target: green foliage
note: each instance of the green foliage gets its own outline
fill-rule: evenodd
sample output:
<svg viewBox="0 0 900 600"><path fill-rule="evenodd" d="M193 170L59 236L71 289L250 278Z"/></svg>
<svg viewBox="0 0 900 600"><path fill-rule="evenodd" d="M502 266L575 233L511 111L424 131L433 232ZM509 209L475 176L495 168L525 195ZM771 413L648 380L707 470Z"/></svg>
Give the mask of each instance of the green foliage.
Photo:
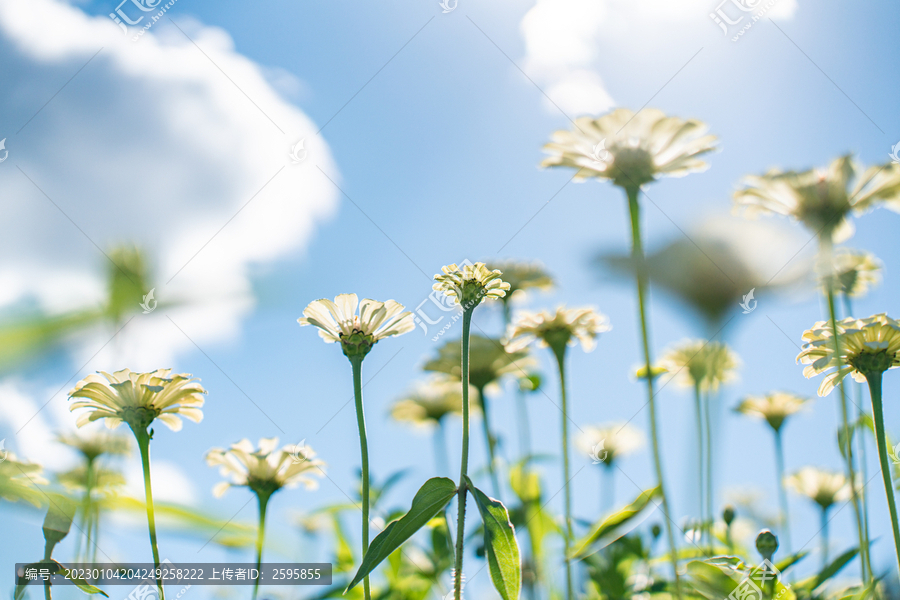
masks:
<svg viewBox="0 0 900 600"><path fill-rule="evenodd" d="M355 586L378 565L434 517L443 510L457 492L456 484L450 479L437 477L430 479L421 487L414 497L411 508L404 517L389 524L372 542L355 576L346 589L350 590Z"/></svg>
<svg viewBox="0 0 900 600"><path fill-rule="evenodd" d="M518 600L521 583L521 567L518 544L515 535L515 530L509 519L509 515L506 508L500 501L490 498L473 485L467 476L466 483L474 498L484 525L484 546L490 573L495 588L504 600Z"/></svg>
<svg viewBox="0 0 900 600"><path fill-rule="evenodd" d="M638 517L661 492L658 486L643 492L630 504L622 509L603 518L595 525L587 535L575 542L571 558L577 559L585 557L611 541L625 534L629 529L634 527L639 521Z"/></svg>

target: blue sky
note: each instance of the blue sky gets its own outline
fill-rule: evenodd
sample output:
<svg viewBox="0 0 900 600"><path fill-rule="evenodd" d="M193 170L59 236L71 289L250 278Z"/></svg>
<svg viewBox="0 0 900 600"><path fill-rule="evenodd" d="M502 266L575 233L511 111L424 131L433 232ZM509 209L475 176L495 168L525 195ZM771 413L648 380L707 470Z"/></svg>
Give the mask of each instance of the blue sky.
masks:
<svg viewBox="0 0 900 600"><path fill-rule="evenodd" d="M45 49L30 55L4 25L0 43L11 49L1 122L12 160L0 164L4 201L14 207L10 237L22 236L22 227L52 228L55 247L20 248L9 263L56 275L55 264L100 276L104 258L90 242L105 247L136 230L134 202L150 206L145 244L167 238L167 218L186 231L156 273L160 284L223 224L222 235L199 253L242 261L221 293L241 295L236 308L225 302L222 328L193 314L172 317L196 343L175 342L158 350L177 370L195 373L210 392L203 422L176 433L158 432L153 457L177 465L194 490L193 502L250 523L255 515L240 489L217 501L209 493L219 476L203 464L202 455L210 446L277 435L286 443L306 439L329 464L329 477L317 492L287 491L275 499L273 521L330 502L341 502L352 488L358 454L349 365L340 352L295 323L308 301L344 292L416 306L430 293L430 276L447 263L501 256L542 261L560 283L556 292L530 296L530 307L592 304L609 316L613 327L591 354L571 351L572 420L580 424L629 420L647 430L642 391L627 375L639 360L633 289L596 271L589 262L598 251L627 249L627 207L618 189L595 182L564 185L572 174L538 169L542 145L553 131L569 125L581 99L547 92L564 79L560 59L527 45L521 22L535 2L510 0L477 6L461 0L456 10L443 15L437 2L355 3L270 2L226 5L202 0L178 0L168 16L198 43L195 49L167 18L150 32L184 52L205 52L192 67L221 104L206 112L166 95L165 74L136 80L163 102L132 117L119 102L135 101L143 89L111 76L128 72L127 51L103 51L18 134L12 135L102 44L69 42L71 58ZM775 20L762 19L734 44L709 20L713 4L689 1L675 11L652 2L639 11L611 1L595 29L572 26L593 52L579 68L599 76L614 106L649 107L705 121L721 141L708 172L653 184L643 210L647 245L652 249L684 235L708 216L729 213L731 192L740 178L775 166L800 169L822 165L848 151L865 164L884 163L899 134L896 38L900 9L888 2L800 4ZM734 318L725 333L742 359L739 381L721 391L717 478L724 488L758 487L768 511L776 508L771 439L762 425L729 414L741 395L783 389L813 396L819 381L806 381L794 361L801 333L824 314L814 295L787 298L762 295L756 312ZM430 440L390 421L386 411L438 346L419 331L380 343L365 362L366 395L374 475L412 468L390 499L399 507L434 470ZM672 386L660 398L664 461L678 521L690 510L692 411L689 394ZM303 136L311 153L295 191L312 215L308 227L278 230L283 243L267 247L267 231L284 213L267 206L265 193L238 211L284 162L287 149ZM811 464L838 468L836 399L828 396L787 427L788 470ZM871 250L885 262L885 283L857 304L857 316L896 311L896 214L883 210L860 218L850 246ZM65 395L53 393L91 356L91 341L10 379L23 396L65 407ZM130 181L153 180L155 194L197 192L199 200L175 198L155 209L143 195L97 188L105 175L95 158L116 147L136 168ZM656 352L701 330L680 305L654 293L651 331ZM0 549L4 562L40 552L39 513L0 507L21 546ZM559 410L540 394L530 401L535 445L542 453L558 451ZM881 482L871 483L875 564L883 571L893 564ZM653 483L647 451L626 460L616 486L620 505ZM588 460L576 457L575 514L596 519L598 477ZM24 203L46 202L22 176L39 172L42 186L85 231L83 235L51 208L18 224ZM804 499L791 498L794 546L816 546L816 514ZM493 401L507 458L516 450L511 394ZM200 542L167 531L161 540L174 560L195 557ZM144 130L157 122L185 130L184 144L196 143L197 169L183 148L166 148L174 137ZM854 544L850 511L845 509L832 521L833 552ZM131 557L149 559L142 529L135 526L118 546ZM483 331L500 333L500 310L484 306L475 319ZM890 401L900 383L886 377L888 430L900 432L900 415ZM794 225L792 241L774 272L809 241L808 233ZM248 85L235 56L244 56L264 77ZM103 18L115 6L93 1L74 6ZM6 420L0 432L20 455L24 443ZM543 356L549 398L558 397L549 356ZM219 112L234 107L237 115L221 132L214 127ZM548 496L560 488L559 472L546 467ZM203 263L176 276L180 279L203 281ZM47 23L47 38L73 36L59 23ZM451 465L458 461L458 427L450 428ZM474 438L473 467L482 464L483 448ZM92 363L76 374L124 366ZM207 546L199 561L225 556ZM37 291L31 290L0 303L13 305ZM285 148L257 150L263 138ZM143 334L172 327L162 319Z"/></svg>

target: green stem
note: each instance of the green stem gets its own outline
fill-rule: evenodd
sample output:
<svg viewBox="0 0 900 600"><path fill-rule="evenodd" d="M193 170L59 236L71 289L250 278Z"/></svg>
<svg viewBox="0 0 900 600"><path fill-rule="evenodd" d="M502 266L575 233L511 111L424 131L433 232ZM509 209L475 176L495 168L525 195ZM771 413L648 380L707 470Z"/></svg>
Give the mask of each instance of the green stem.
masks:
<svg viewBox="0 0 900 600"><path fill-rule="evenodd" d="M860 428L860 433L857 437L858 443L860 473L863 481L868 482L868 466L866 436L866 428ZM869 519L868 496L867 489L864 485L859 491L863 519L864 535L865 539L869 541ZM852 385L855 391L858 423L862 423L863 417L868 417L867 413L863 410L863 393L862 384L854 381ZM849 317L853 315L852 305L850 297L846 293L843 295L846 313L845 316ZM871 574L871 566L869 563L868 567Z"/></svg>
<svg viewBox="0 0 900 600"><path fill-rule="evenodd" d="M828 564L829 533L828 509L822 507L821 516L821 542L822 564L823 570Z"/></svg>
<svg viewBox="0 0 900 600"><path fill-rule="evenodd" d="M898 563L900 566L900 526L898 526L898 519L894 495L891 471L891 463L888 456L882 400L882 372L866 374L866 377L869 387L873 409L873 414L880 464L890 515Z"/></svg>
<svg viewBox="0 0 900 600"><path fill-rule="evenodd" d="M142 428L132 426L139 448L141 457L145 491L145 498L149 532L150 541L156 575L160 575L160 563L151 483L149 450L150 436L146 430ZM165 600L163 587L161 577L156 577L160 600Z"/></svg>
<svg viewBox="0 0 900 600"><path fill-rule="evenodd" d="M602 495L605 498L601 513L603 515L609 514L615 506L615 474L610 463L605 463L603 468L600 469L602 485L604 488Z"/></svg>
<svg viewBox="0 0 900 600"><path fill-rule="evenodd" d="M701 393L699 384L694 384L694 394L697 430L698 456L698 466L697 473L699 490L698 495L699 509L701 521L705 521L706 510L704 497L705 493L704 478L704 467L705 463L704 458L705 447L704 440L703 414ZM701 528L701 533L705 528L705 523Z"/></svg>
<svg viewBox="0 0 900 600"><path fill-rule="evenodd" d="M490 423L488 400L485 394L484 387L479 387L477 390L482 413L482 426L488 457L488 469L491 480L495 498L502 501L499 482L495 466L495 440Z"/></svg>
<svg viewBox="0 0 900 600"><path fill-rule="evenodd" d="M713 476L712 437L710 408L711 400L709 391L707 391L704 405L705 421L706 461L706 501L707 513L705 519L705 526L707 530L707 537L709 552L711 556L714 552L714 542L712 530L713 526L714 497Z"/></svg>
<svg viewBox="0 0 900 600"><path fill-rule="evenodd" d="M52 560L52 552L55 547L56 543L48 540L45 543L44 556L43 560L48 561ZM44 582L44 594L45 600L52 600L51 587L49 580Z"/></svg>
<svg viewBox="0 0 900 600"><path fill-rule="evenodd" d="M645 303L645 295L647 284L647 276L641 237L639 199L640 187L628 187L626 191L628 199L632 233L632 255L637 271L636 279L641 335L646 375L653 457L657 481L660 490L661 502L665 518L664 522L676 587L676 595L679 600L683 597L678 565L677 550L671 520L667 494L665 490L656 415L656 405L652 372L652 360Z"/></svg>
<svg viewBox="0 0 900 600"><path fill-rule="evenodd" d="M258 575L255 581L252 596L252 600L256 600L258 595L259 581L261 574L262 555L264 542L267 508L268 502L270 498L270 494L266 493L257 492L259 511L259 519L256 549L256 567Z"/></svg>
<svg viewBox="0 0 900 600"><path fill-rule="evenodd" d="M465 516L467 489L466 479L467 475L469 443L469 339L472 314L474 307L464 309L463 316L461 350L461 374L463 419L462 438L462 451L460 473L460 479L458 489L458 506L456 552L454 574L454 600L462 600L462 577L464 542Z"/></svg>
<svg viewBox="0 0 900 600"><path fill-rule="evenodd" d="M362 381L361 370L364 357L360 356L350 358L352 368L356 411L360 444L361 462L362 496L362 527L361 531L362 541L362 556L365 557L369 544L369 510L370 506L369 491L369 469L367 435L362 393ZM369 579L368 574L364 579L364 600L370 600L371 596Z"/></svg>
<svg viewBox="0 0 900 600"><path fill-rule="evenodd" d="M785 484L785 466L782 435L780 429L774 431L775 442L776 464L776 468L778 480L778 488L781 513L782 535L788 554L792 554L792 548L790 530L789 507Z"/></svg>
<svg viewBox="0 0 900 600"><path fill-rule="evenodd" d="M852 439L852 431L850 427L846 393L842 383L838 383L838 387L842 422L845 434L843 448L847 474L851 491L851 496L859 541L862 577L865 583L869 583L872 575L869 559L869 545L862 517L859 500L858 483L855 472ZM837 333L833 270L832 247L831 241L823 238L820 243L822 258L828 270L825 280L825 287L831 327L834 333L832 337L835 356L840 358L840 337Z"/></svg>
<svg viewBox="0 0 900 600"><path fill-rule="evenodd" d="M565 362L566 344L562 343L552 349L557 360L561 394L562 422L562 452L564 491L564 516L566 528L564 539L566 578L567 600L573 600L574 596L570 555L570 548L574 538L572 521L570 473L568 438L568 420L566 379L565 370Z"/></svg>

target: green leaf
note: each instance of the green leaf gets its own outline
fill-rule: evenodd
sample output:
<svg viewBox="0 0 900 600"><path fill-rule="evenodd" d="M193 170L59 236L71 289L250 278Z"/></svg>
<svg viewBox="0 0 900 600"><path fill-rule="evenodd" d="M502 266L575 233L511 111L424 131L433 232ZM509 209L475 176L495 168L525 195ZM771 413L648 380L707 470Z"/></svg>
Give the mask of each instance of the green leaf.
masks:
<svg viewBox="0 0 900 600"><path fill-rule="evenodd" d="M859 552L859 548L852 548L839 556L830 563L815 576L801 582L797 586L812 592L834 576L856 557Z"/></svg>
<svg viewBox="0 0 900 600"><path fill-rule="evenodd" d="M70 499L64 496L57 494L52 494L49 498L49 506L43 524L43 533L46 541L53 547L68 535L76 512L76 504Z"/></svg>
<svg viewBox="0 0 900 600"><path fill-rule="evenodd" d="M474 486L467 476L466 485L472 492L484 524L484 544L491 578L497 591L504 600L518 600L521 583L521 567L519 551L514 528L510 522L507 509L500 501L490 498Z"/></svg>
<svg viewBox="0 0 900 600"><path fill-rule="evenodd" d="M660 486L644 491L630 504L624 508L604 518L594 527L590 533L575 543L575 549L572 553L571 559L579 559L593 553L592 547L599 542L606 544L618 538L627 533L630 524L637 525L637 518L651 502L654 498L660 494Z"/></svg>
<svg viewBox="0 0 900 600"><path fill-rule="evenodd" d="M47 568L50 575L64 573L69 569L55 560L44 560L31 564L25 565L24 569L33 568ZM65 577L83 592L90 595L96 594L100 594L108 598L109 596L99 588L88 583L83 579L69 575ZM18 577L13 599L20 600L24 597L25 589L29 582L22 577Z"/></svg>
<svg viewBox="0 0 900 600"><path fill-rule="evenodd" d="M347 588L347 592L354 587L379 564L442 510L450 501L457 492L456 484L448 478L437 477L428 480L415 495L410 510L401 519L391 522L373 541L365 555L359 569Z"/></svg>

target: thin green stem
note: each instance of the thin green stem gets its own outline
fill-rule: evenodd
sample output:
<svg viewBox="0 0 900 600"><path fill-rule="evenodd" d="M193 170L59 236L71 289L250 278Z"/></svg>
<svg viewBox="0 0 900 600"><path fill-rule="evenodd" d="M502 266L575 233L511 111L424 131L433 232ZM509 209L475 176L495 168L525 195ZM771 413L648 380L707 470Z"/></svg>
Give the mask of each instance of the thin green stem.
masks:
<svg viewBox="0 0 900 600"><path fill-rule="evenodd" d="M789 507L785 484L785 466L782 435L780 430L774 430L776 462L776 467L778 482L779 499L781 511L782 537L788 554L792 554L792 548L790 530Z"/></svg>
<svg viewBox="0 0 900 600"><path fill-rule="evenodd" d="M852 438L852 431L850 427L846 393L843 384L839 382L838 386L842 422L845 434L843 451L851 492L851 496L859 541L862 577L865 583L869 583L872 575L871 566L869 559L869 545L862 517L859 499L858 484L855 471ZM832 336L835 357L841 356L840 345L840 337L837 333L837 322L834 288L832 245L830 239L823 238L820 242L820 246L823 262L829 269L825 278L825 289L831 327L835 335Z"/></svg>
<svg viewBox="0 0 900 600"><path fill-rule="evenodd" d="M488 400L485 394L484 386L477 388L482 414L482 426L488 457L488 469L495 497L502 501L499 481L495 465L495 440L490 423L490 417Z"/></svg>
<svg viewBox="0 0 900 600"><path fill-rule="evenodd" d="M568 424L569 416L567 406L567 391L566 386L565 363L566 344L564 343L557 347L552 349L557 360L561 394L562 424L562 455L564 490L564 515L566 530L564 538L566 577L567 600L573 600L574 596L570 555L570 549L574 538L572 520L570 474L568 435Z"/></svg>
<svg viewBox="0 0 900 600"><path fill-rule="evenodd" d="M259 509L259 518L256 548L256 567L258 576L255 580L252 596L252 600L256 600L258 595L259 583L261 573L262 555L264 542L267 508L268 502L270 498L270 494L266 493L257 492L257 496Z"/></svg>
<svg viewBox="0 0 900 600"><path fill-rule="evenodd" d="M604 504L601 511L601 515L609 514L615 506L615 473L610 463L605 463L601 470L601 479L603 488L602 495L604 498Z"/></svg>
<svg viewBox="0 0 900 600"><path fill-rule="evenodd" d="M632 256L637 270L636 281L642 344L646 374L649 413L654 466L658 483L665 520L664 522L676 587L676 595L679 600L683 598L680 576L678 569L678 558L667 495L664 482L656 414L656 403L654 389L654 379L652 375L652 358L649 341L649 331L645 299L647 284L647 275L641 236L640 219L640 210L638 202L640 187L630 187L626 189L628 199L632 234Z"/></svg>
<svg viewBox="0 0 900 600"><path fill-rule="evenodd" d="M52 552L55 547L56 543L48 540L45 543L44 556L43 560L48 561L52 560ZM45 600L52 600L51 595L51 585L49 580L44 582L44 594Z"/></svg>
<svg viewBox="0 0 900 600"><path fill-rule="evenodd" d="M472 313L475 307L464 309L462 327L461 362L462 406L463 411L462 450L459 485L458 490L458 506L456 552L454 572L454 600L462 600L462 576L464 545L465 513L467 494L467 486L466 482L468 463L469 439L469 339Z"/></svg>
<svg viewBox="0 0 900 600"><path fill-rule="evenodd" d="M828 563L829 539L829 528L828 509L822 507L821 514L821 540L822 568L824 569Z"/></svg>
<svg viewBox="0 0 900 600"><path fill-rule="evenodd" d="M697 473L698 481L698 501L701 521L705 521L706 509L705 503L704 468L705 463L704 458L705 449L704 438L703 415L701 392L699 384L694 384L694 391L695 408L696 416L698 463ZM705 530L705 523L701 530Z"/></svg>
<svg viewBox="0 0 900 600"><path fill-rule="evenodd" d="M888 453L884 421L882 398L882 373L878 372L866 375L872 402L874 423L881 470L889 509L898 563L900 567L900 528L895 501L891 471L891 463L888 457Z"/></svg>
<svg viewBox="0 0 900 600"><path fill-rule="evenodd" d="M150 461L149 450L150 436L145 429L132 427L139 447L141 458L145 491L145 498L149 532L150 541L156 575L161 575L160 570L160 562L157 538L150 472ZM161 576L157 576L156 579L160 600L165 600Z"/></svg>
<svg viewBox="0 0 900 600"><path fill-rule="evenodd" d="M866 427L860 427L860 432L857 437L858 442L860 473L863 481L868 482L868 460L867 456L866 431ZM870 540L869 531L869 519L868 496L867 489L864 485L859 491L863 519L864 535L866 540ZM855 391L858 423L862 423L864 417L868 417L868 415L863 409L863 391L862 384L854 381L852 385ZM844 293L843 296L846 312L844 317L851 317L853 313L851 300L848 294Z"/></svg>
<svg viewBox="0 0 900 600"><path fill-rule="evenodd" d="M369 470L368 449L365 418L362 391L362 377L361 372L363 359L362 355L350 358L352 368L356 411L360 444L361 462L362 496L362 527L361 531L362 541L362 556L364 557L368 549L369 543L369 510L370 506L369 491ZM370 584L368 574L364 579L364 600L371 600Z"/></svg>
<svg viewBox="0 0 900 600"><path fill-rule="evenodd" d="M706 463L706 503L707 513L704 519L707 532L708 549L710 555L714 553L713 545L714 541L712 532L714 503L713 498L714 493L713 480L712 434L710 408L711 400L709 391L707 391L704 406L705 421Z"/></svg>

